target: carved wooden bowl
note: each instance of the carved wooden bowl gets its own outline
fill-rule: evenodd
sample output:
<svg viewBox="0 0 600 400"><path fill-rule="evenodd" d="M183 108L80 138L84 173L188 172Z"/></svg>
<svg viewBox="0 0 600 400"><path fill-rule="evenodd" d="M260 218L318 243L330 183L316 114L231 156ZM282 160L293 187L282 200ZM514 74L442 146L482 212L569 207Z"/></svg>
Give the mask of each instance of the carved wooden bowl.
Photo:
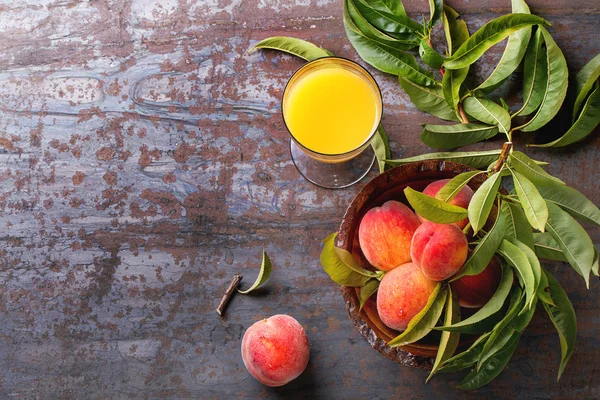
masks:
<svg viewBox="0 0 600 400"><path fill-rule="evenodd" d="M373 179L358 193L349 206L342 221L337 238L337 246L351 252L363 267L370 270L375 270L365 258L360 248L358 238L358 227L363 216L369 209L378 206L389 200L396 200L410 206L402 191L408 186L421 192L430 182L451 177L474 169L466 165L446 161L428 160L396 167L385 172ZM431 368L433 360L436 354L441 333L434 331L419 341L406 346L391 348L386 343L400 333L385 326L379 318L376 308L376 294L371 297L359 312L358 288L342 287L343 296L351 319L363 337L372 347L385 356L401 364L414 367ZM475 191L485 180L485 174L480 174L471 180L468 185ZM459 347L463 348L474 340L461 338Z"/></svg>

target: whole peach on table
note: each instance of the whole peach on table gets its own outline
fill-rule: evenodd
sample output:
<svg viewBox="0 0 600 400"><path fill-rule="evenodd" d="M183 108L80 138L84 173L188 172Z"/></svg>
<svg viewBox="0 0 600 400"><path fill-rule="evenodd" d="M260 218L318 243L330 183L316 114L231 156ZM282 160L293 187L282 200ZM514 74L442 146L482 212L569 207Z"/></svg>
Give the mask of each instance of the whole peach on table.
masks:
<svg viewBox="0 0 600 400"><path fill-rule="evenodd" d="M359 228L359 240L361 249L366 259L375 267L380 270L389 271L404 263L411 261L410 254L410 244L413 235L420 223L417 217L412 210L401 202L391 200L386 202L380 207L375 207L369 210L362 218Z"/></svg>
<svg viewBox="0 0 600 400"><path fill-rule="evenodd" d="M472 197L474 193L472 189L467 185L465 185L454 198L447 203L454 205L467 209ZM423 191L423 193L431 197L435 197L439 191L444 185L450 181L450 179L443 179L441 180L435 181L428 185ZM468 217L454 224L461 229L465 228L468 222ZM427 220L420 216L419 216L420 221L422 222Z"/></svg>
<svg viewBox="0 0 600 400"><path fill-rule="evenodd" d="M450 284L458 296L460 307L475 308L481 307L489 301L498 287L502 274L500 262L495 256L482 272L477 275L469 276L464 276Z"/></svg>
<svg viewBox="0 0 600 400"><path fill-rule="evenodd" d="M308 364L310 351L308 339L303 328L297 320L287 315L275 315L269 318L258 321L247 329L242 340L241 351L244 364L251 375L260 382L271 387L276 387L284 385L295 379L304 371Z"/></svg>
<svg viewBox="0 0 600 400"><path fill-rule="evenodd" d="M420 267L424 275L429 279L436 281L441 281L449 278L457 273L461 268L465 262L468 254L468 242L464 233L455 224L438 224L426 221L417 229L413 237L411 245L411 256L414 263Z"/></svg>
<svg viewBox="0 0 600 400"><path fill-rule="evenodd" d="M411 319L425 307L430 296L436 287L437 283L425 277L418 266L413 263L406 263L386 273L380 283L377 293L377 311L382 322L387 326L393 329L401 331L406 329Z"/></svg>

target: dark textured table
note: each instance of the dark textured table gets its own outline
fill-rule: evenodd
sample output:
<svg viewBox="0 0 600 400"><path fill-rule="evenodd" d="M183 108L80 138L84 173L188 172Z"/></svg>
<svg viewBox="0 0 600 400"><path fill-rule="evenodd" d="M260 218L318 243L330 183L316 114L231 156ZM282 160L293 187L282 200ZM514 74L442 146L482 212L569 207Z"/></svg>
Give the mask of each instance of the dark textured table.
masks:
<svg viewBox="0 0 600 400"><path fill-rule="evenodd" d="M453 389L459 375L441 375L425 385L426 371L399 366L368 347L348 318L339 288L319 269L320 240L337 229L345 208L364 182L344 191L319 190L301 178L290 161L287 137L279 111L283 85L302 61L276 52L245 53L256 41L272 35L292 35L310 40L342 56L358 59L344 34L340 0L100 0L80 1L51 0L5 1L0 1L0 234L0 398L26 399L324 398L529 398L600 398L600 283L593 279L589 292L572 269L559 263L547 265L564 285L574 304L579 324L576 349L560 383L555 382L560 353L557 335L543 312L536 314L506 371L489 386L469 394ZM249 376L242 363L239 347L244 330L258 319L277 313L291 314L305 326L311 345L311 361L303 376L284 388L265 388ZM586 0L530 0L532 10L553 22L552 33L575 71L600 51L600 3ZM414 108L393 77L373 71L383 90L385 109L384 125L390 135L394 157L410 156L429 151L418 139L419 123L438 121ZM600 139L598 135L562 150L528 150L535 158L552 161L548 169L600 205ZM275 269L268 283L256 295L234 297L224 318L213 311L233 274L242 272L246 286L256 277L263 247L270 255ZM510 10L509 0L448 1L464 15L472 31L486 21ZM479 63L478 72L484 76L501 54L502 46ZM411 15L428 14L426 0L404 2ZM505 96L518 98L516 85L508 85ZM498 148L502 142L495 141L469 148ZM589 228L594 243L600 243L600 229Z"/></svg>

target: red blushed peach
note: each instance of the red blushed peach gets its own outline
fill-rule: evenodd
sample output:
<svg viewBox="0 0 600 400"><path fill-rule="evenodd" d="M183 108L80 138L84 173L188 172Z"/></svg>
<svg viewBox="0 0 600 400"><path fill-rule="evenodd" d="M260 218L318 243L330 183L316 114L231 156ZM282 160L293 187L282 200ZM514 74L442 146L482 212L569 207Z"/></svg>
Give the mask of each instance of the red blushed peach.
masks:
<svg viewBox="0 0 600 400"><path fill-rule="evenodd" d="M468 308L476 308L481 307L489 301L495 292L501 279L501 265L495 256L480 274L471 276L464 276L450 284L456 293L459 300L460 306Z"/></svg>
<svg viewBox="0 0 600 400"><path fill-rule="evenodd" d="M294 318L287 315L275 315L267 319L264 319L255 323L247 329L242 340L241 351L244 364L251 375L260 382L271 387L276 387L284 385L297 378L305 369L308 363L310 350L308 340L303 328Z"/></svg>
<svg viewBox="0 0 600 400"><path fill-rule="evenodd" d="M372 208L363 216L359 228L359 240L361 249L366 259L379 270L388 271L410 261L410 244L412 236L420 223L415 214L406 205L394 200L385 202L381 207Z"/></svg>
<svg viewBox="0 0 600 400"><path fill-rule="evenodd" d="M411 245L411 254L413 262L419 266L425 276L429 279L436 281L441 281L449 278L458 272L466 260L468 253L468 242L464 233L456 226L452 224L437 224L430 222L424 222L416 231L413 237Z"/></svg>
<svg viewBox="0 0 600 400"><path fill-rule="evenodd" d="M382 322L387 326L396 330L401 331L406 329L410 320L426 306L429 297L436 287L437 283L426 278L422 273L419 267L413 263L406 263L386 273L380 283L377 293L377 311Z"/></svg>
<svg viewBox="0 0 600 400"><path fill-rule="evenodd" d="M459 192L449 203L467 209L471 199L474 193L472 189L466 184ZM423 191L423 193L431 197L435 197L439 190L451 179L443 179L441 180L435 181L428 185ZM468 218L465 219L454 224L461 229L465 228L468 222ZM420 222L426 221L425 219L419 216Z"/></svg>

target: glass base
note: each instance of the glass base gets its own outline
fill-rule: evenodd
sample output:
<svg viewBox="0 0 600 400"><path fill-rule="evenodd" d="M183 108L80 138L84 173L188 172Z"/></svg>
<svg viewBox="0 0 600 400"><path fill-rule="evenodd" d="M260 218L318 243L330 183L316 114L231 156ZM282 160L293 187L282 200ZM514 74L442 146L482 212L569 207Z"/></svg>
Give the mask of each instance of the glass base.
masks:
<svg viewBox="0 0 600 400"><path fill-rule="evenodd" d="M318 161L305 154L296 144L294 140L290 140L290 147L291 157L297 169L304 178L315 185L325 188L332 189L339 189L348 187L358 182L369 173L375 161L375 154L370 145L357 156L347 161L336 163L327 163Z"/></svg>

